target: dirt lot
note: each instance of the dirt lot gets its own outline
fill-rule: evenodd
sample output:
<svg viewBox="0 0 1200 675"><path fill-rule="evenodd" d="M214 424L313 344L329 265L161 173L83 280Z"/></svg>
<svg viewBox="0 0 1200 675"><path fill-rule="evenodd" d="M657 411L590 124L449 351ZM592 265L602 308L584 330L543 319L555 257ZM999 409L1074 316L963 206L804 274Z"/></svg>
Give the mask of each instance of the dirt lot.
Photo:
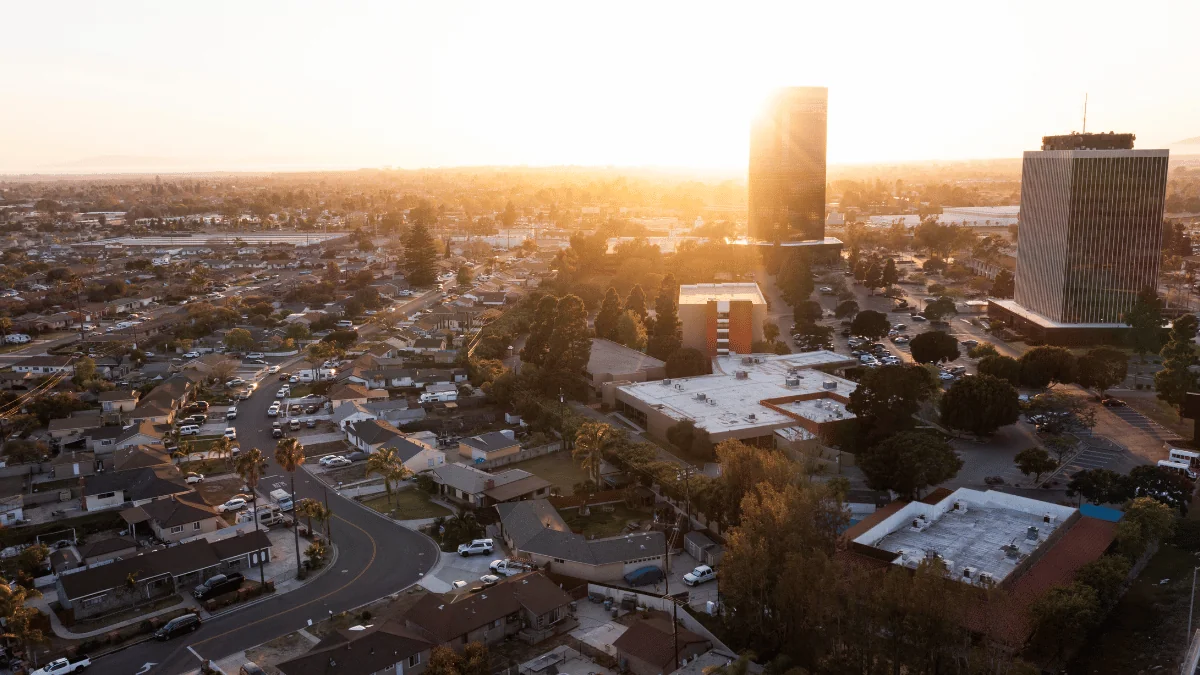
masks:
<svg viewBox="0 0 1200 675"><path fill-rule="evenodd" d="M344 441L334 441L330 442L304 446L305 457L314 457L334 453L339 453L350 452L354 448Z"/></svg>
<svg viewBox="0 0 1200 675"><path fill-rule="evenodd" d="M235 494L242 492L244 481L238 476L232 475L211 479L206 479L195 486L198 492L208 505L215 506L223 503Z"/></svg>

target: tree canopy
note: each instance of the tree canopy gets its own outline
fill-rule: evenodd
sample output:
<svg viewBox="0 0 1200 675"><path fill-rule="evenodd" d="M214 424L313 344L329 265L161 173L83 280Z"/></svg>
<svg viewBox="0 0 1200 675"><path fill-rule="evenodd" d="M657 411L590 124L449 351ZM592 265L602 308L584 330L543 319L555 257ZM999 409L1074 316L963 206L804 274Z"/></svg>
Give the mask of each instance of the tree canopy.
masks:
<svg viewBox="0 0 1200 675"><path fill-rule="evenodd" d="M928 487L942 483L954 477L964 464L949 444L937 435L922 431L905 431L889 437L867 451L856 454L857 464L866 475L868 486L877 490L892 490L903 496L915 499Z"/></svg>
<svg viewBox="0 0 1200 675"><path fill-rule="evenodd" d="M872 310L863 310L856 315L851 325L851 331L856 335L876 340L885 337L891 329L891 325L886 315L880 312Z"/></svg>
<svg viewBox="0 0 1200 675"><path fill-rule="evenodd" d="M913 359L919 363L943 363L957 359L960 355L958 340L950 334L935 330L931 330L917 335L910 340L910 348Z"/></svg>
<svg viewBox="0 0 1200 675"><path fill-rule="evenodd" d="M1016 389L1006 381L989 375L984 374L958 379L946 392L939 401L942 422L949 427L966 431L979 435L989 435L999 428L1016 422L1020 414L1019 395Z"/></svg>

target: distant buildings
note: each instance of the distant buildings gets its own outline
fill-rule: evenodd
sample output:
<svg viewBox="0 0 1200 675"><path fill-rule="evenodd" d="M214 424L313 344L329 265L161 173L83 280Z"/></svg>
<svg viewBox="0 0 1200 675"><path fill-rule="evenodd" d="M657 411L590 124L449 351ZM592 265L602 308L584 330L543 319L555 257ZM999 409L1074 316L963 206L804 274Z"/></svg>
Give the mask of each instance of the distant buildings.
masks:
<svg viewBox="0 0 1200 675"><path fill-rule="evenodd" d="M1024 153L1020 234L1014 300L992 300L988 312L1030 337L1053 344L1080 344L1114 339L1124 329L1123 318L1143 289L1157 289L1169 150L1133 150L1134 135L1109 133L1043 137L1042 150Z"/></svg>
<svg viewBox="0 0 1200 675"><path fill-rule="evenodd" d="M681 325L684 346L693 348L710 357L733 353L750 354L754 342L762 339L762 325L767 316L766 300L756 282L732 283L680 285L678 300L678 314Z"/></svg>
<svg viewBox="0 0 1200 675"><path fill-rule="evenodd" d="M770 102L766 111L754 124L751 135L749 174L749 232L751 237L767 240L782 239L820 240L824 238L826 173L827 106L828 91L825 87L790 87L778 91Z"/></svg>

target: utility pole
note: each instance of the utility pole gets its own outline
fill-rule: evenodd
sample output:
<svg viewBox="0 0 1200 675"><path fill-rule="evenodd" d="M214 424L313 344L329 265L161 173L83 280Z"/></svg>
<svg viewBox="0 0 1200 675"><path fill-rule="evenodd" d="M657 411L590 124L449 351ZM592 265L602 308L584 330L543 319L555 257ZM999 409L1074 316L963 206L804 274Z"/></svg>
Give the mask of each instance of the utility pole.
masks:
<svg viewBox="0 0 1200 675"><path fill-rule="evenodd" d="M562 387L560 387L559 395L560 407L560 434L561 448L564 452L566 449L565 424L565 398Z"/></svg>
<svg viewBox="0 0 1200 675"><path fill-rule="evenodd" d="M328 517L326 521L326 533L329 545L333 546L332 537L332 517L333 515L329 505L328 491L327 486L323 486L325 506Z"/></svg>

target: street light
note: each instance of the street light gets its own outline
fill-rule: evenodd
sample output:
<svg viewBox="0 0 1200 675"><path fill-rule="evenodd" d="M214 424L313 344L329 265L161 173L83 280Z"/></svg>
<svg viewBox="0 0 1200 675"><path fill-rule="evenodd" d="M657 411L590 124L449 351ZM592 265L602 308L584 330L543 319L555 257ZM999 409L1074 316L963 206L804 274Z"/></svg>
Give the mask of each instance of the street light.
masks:
<svg viewBox="0 0 1200 675"><path fill-rule="evenodd" d="M562 387L560 387L559 395L560 409L560 431L561 449L565 451L566 449L565 424L565 398Z"/></svg>

